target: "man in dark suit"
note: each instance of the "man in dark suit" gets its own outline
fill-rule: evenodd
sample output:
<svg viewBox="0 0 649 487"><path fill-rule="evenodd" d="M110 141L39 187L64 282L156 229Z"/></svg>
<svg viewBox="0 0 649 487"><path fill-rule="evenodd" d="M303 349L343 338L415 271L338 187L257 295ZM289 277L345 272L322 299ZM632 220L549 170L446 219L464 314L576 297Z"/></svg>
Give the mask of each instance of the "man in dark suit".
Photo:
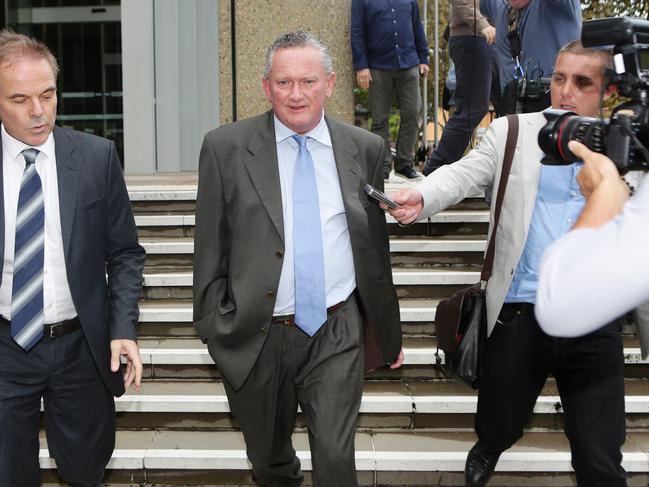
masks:
<svg viewBox="0 0 649 487"><path fill-rule="evenodd" d="M39 453L40 404L43 400L48 447L62 477L73 486L99 486L115 443L115 396L121 395L133 380L139 388L142 367L136 342L137 302L141 287L144 251L138 244L133 215L114 145L105 139L54 126L57 103L56 86L57 62L45 45L29 37L6 30L0 33L0 107L2 154L0 213L0 408L0 486L37 486L40 480ZM124 375L120 369L120 357L125 356L127 364Z"/></svg>
<svg viewBox="0 0 649 487"><path fill-rule="evenodd" d="M382 188L385 147L380 137L323 115L325 100L331 96L336 78L328 50L318 39L303 31L279 36L268 50L262 85L273 110L262 115L224 126L206 135L200 155L195 244L194 292L194 322L224 378L230 407L243 432L254 475L262 485L298 486L303 477L291 440L298 403L304 414L308 426L315 485L323 487L357 486L354 451L355 424L361 398L363 370L387 364L396 369L402 363L399 307L392 281L385 214L362 190L366 182Z"/></svg>

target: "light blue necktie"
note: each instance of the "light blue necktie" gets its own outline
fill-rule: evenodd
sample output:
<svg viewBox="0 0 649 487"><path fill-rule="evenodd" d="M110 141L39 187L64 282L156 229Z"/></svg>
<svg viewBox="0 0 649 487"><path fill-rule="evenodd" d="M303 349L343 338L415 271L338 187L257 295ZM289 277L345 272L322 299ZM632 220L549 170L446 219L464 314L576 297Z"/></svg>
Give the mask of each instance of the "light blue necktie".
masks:
<svg viewBox="0 0 649 487"><path fill-rule="evenodd" d="M295 294L295 321L297 326L310 336L314 335L327 319L324 262L319 201L313 160L306 146L307 138L296 135L292 136L299 146L299 150L294 172L293 207L293 234L294 256Z"/></svg>
<svg viewBox="0 0 649 487"><path fill-rule="evenodd" d="M17 210L13 279L12 296L11 337L27 352L43 337L43 277L44 255L44 207L41 181L35 167L35 161L39 151L31 148L22 151L26 164L22 178Z"/></svg>

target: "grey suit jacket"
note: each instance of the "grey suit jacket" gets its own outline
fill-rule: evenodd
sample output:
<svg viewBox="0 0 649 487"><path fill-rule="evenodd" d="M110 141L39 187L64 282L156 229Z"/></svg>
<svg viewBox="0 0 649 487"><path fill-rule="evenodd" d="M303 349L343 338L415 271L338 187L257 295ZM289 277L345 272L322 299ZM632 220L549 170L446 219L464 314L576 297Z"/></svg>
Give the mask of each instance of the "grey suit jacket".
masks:
<svg viewBox="0 0 649 487"><path fill-rule="evenodd" d="M496 235L493 272L487 287L487 321L489 335L493 329L509 288L526 242L536 198L543 154L537 143L538 132L546 122L541 112L519 115L519 133ZM493 184L493 194L497 195L508 127L506 116L493 122L478 146L459 161L439 169L427 177L418 187L424 198L423 216L430 216L462 200L467 196L483 190ZM492 201L490 219L493 224L495 205L495 196ZM490 224L489 237L494 230Z"/></svg>
<svg viewBox="0 0 649 487"><path fill-rule="evenodd" d="M194 255L194 323L202 340L207 343L211 355L226 379L237 390L242 386L253 367L263 345L271 322L284 255L284 228L277 154L272 110L262 115L220 127L205 136L200 156ZM332 141L351 241L358 293L365 320L365 356L371 358L368 368L393 362L401 347L399 307L392 281L385 213L364 194L363 185L368 182L382 189L383 184L384 144L380 138L366 131L326 117Z"/></svg>
<svg viewBox="0 0 649 487"><path fill-rule="evenodd" d="M53 131L55 146L62 237L67 277L73 301L86 339L97 367L112 394L119 397L124 391L122 372L112 373L110 369L110 340L122 338L136 339L136 327L139 315L138 300L141 290L145 251L138 243L133 213L114 144L106 139L56 126ZM4 256L4 198L0 193L0 280ZM0 172L0 192L4 191L2 170Z"/></svg>
<svg viewBox="0 0 649 487"><path fill-rule="evenodd" d="M649 356L649 301L639 306L634 312L634 316L636 324L637 334L640 343L642 360L646 360Z"/></svg>

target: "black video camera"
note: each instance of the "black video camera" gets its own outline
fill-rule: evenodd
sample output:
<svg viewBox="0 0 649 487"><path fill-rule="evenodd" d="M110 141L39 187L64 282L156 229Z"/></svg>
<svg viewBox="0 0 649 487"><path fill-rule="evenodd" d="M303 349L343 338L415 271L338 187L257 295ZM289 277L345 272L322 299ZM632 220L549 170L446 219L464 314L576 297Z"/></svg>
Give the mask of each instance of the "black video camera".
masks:
<svg viewBox="0 0 649 487"><path fill-rule="evenodd" d="M537 112L549 107L551 103L550 90L551 79L544 77L528 79L526 76L522 78L515 79L506 84L502 92L500 110L497 115Z"/></svg>
<svg viewBox="0 0 649 487"><path fill-rule="evenodd" d="M631 99L615 107L609 120L582 116L562 110L549 109L544 112L547 122L538 134L538 143L546 155L541 163L552 165L564 165L573 163L578 159L568 148L568 142L575 139L594 151L605 154L614 162L621 174L631 170L649 170L649 152L646 148L649 144L649 21L623 17L599 19L584 22L582 32L582 43L585 47L608 46L613 45L615 72L608 84L617 86L618 93Z"/></svg>

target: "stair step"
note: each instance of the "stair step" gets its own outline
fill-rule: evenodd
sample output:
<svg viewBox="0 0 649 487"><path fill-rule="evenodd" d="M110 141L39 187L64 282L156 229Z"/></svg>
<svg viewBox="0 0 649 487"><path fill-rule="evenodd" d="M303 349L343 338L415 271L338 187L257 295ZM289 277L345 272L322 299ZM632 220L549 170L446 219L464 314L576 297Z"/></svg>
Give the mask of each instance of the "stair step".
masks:
<svg viewBox="0 0 649 487"><path fill-rule="evenodd" d="M185 301L167 302L158 301L154 302L140 302L140 322L179 322L192 323L193 311L191 301ZM436 306L439 300L412 299L412 300L403 299L399 301L400 305L401 321L406 322L432 322L435 317Z"/></svg>
<svg viewBox="0 0 649 487"><path fill-rule="evenodd" d="M393 279L395 285L466 285L478 282L480 278L480 270L466 270L468 267L462 267L461 270L449 270L446 268L438 269L401 269L393 271ZM171 286L180 287L192 286L193 272L145 272L144 277L144 287L162 286L167 287Z"/></svg>
<svg viewBox="0 0 649 487"><path fill-rule="evenodd" d="M359 413L370 414L474 414L477 406L477 392L452 381L429 381L425 382L398 383L382 382L365 382ZM118 413L228 413L230 410L222 381L213 380L208 382L168 381L144 381L139 392L131 388L125 395L116 399L116 409ZM626 384L626 413L649 414L649 385L646 381L628 380ZM534 410L535 414L562 414L561 403L554 381L549 381L536 403Z"/></svg>
<svg viewBox="0 0 649 487"><path fill-rule="evenodd" d="M486 245L486 238L469 238L465 239L457 238L438 238L431 237L429 238L406 239L404 238L390 238L390 250L392 253L419 252L424 252L428 253L437 252L484 252ZM144 248L148 255L159 255L194 254L194 242L192 238L161 238L157 239L141 238L140 243Z"/></svg>
<svg viewBox="0 0 649 487"><path fill-rule="evenodd" d="M232 431L189 432L179 431L118 431L116 437L116 448L107 469L247 470L251 467L245 455L245 445L241 433ZM463 471L467 453L476 440L475 434L467 432L358 432L356 436L356 466L358 471L432 472L436 471L457 472ZM501 457L496 468L496 472L571 472L571 467L568 441L562 433L550 432L529 432ZM629 472L645 472L649 470L649 433L627 433L627 440L623 448L623 466ZM312 470L307 434L302 431L293 434L293 443L305 471ZM55 462L49 457L46 440L41 436L40 463L42 469L55 469Z"/></svg>
<svg viewBox="0 0 649 487"><path fill-rule="evenodd" d="M489 211L485 209L476 211L466 210L449 210L443 211L429 218L420 219L418 223L489 223ZM189 226L195 226L195 214L150 215L139 214L135 216L136 226L141 227ZM386 221L390 224L396 224L397 222L393 217L386 213Z"/></svg>
<svg viewBox="0 0 649 487"><path fill-rule="evenodd" d="M159 365L213 365L213 361L205 345L197 338L167 338L155 339L143 338L138 341L141 359L144 364ZM432 365L436 362L434 355L436 351L434 339L404 339L404 365ZM444 355L440 350L440 355L443 364Z"/></svg>
<svg viewBox="0 0 649 487"><path fill-rule="evenodd" d="M167 186L144 186L140 187L134 186L128 186L129 199L133 202L164 201L196 201L197 189L195 185L184 185L171 187Z"/></svg>
<svg viewBox="0 0 649 487"><path fill-rule="evenodd" d="M163 184L169 181L152 182L150 181L138 180L138 176L126 176L128 194L131 201L195 201L197 194L197 173L195 180L191 181L185 176L186 181L181 184ZM398 178L389 181L385 186L385 191L388 193L402 188L415 186L417 182L406 181Z"/></svg>
<svg viewBox="0 0 649 487"><path fill-rule="evenodd" d="M158 339L142 338L139 342L141 359L144 364L159 365L212 365L213 363L206 346L197 338L162 338ZM435 365L436 342L435 338L403 338L404 365ZM649 360L643 360L640 353L640 349L635 339L629 338L625 340L624 355L626 364L643 363L649 363ZM442 363L444 363L444 355L443 350L438 351Z"/></svg>

